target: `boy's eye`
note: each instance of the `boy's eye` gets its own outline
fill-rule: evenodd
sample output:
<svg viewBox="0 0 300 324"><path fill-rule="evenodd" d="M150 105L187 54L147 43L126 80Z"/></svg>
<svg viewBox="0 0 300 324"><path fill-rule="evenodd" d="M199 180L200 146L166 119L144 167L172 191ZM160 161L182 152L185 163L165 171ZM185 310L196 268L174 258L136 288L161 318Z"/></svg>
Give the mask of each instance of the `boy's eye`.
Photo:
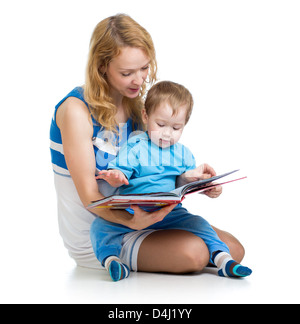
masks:
<svg viewBox="0 0 300 324"><path fill-rule="evenodd" d="M160 124L158 123L156 124L160 127L164 127L164 124Z"/></svg>

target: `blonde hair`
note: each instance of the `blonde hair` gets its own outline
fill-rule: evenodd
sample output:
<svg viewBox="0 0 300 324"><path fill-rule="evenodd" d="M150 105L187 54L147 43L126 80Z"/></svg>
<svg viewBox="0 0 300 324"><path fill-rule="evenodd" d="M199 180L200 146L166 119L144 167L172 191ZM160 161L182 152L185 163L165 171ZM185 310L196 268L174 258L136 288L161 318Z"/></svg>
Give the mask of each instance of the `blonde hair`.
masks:
<svg viewBox="0 0 300 324"><path fill-rule="evenodd" d="M182 85L169 81L162 81L155 84L149 91L145 103L145 109L148 116L155 111L158 106L163 103L166 102L170 105L173 110L173 116L177 113L180 108L185 107L187 112L186 117L185 124L189 121L192 111L194 103L193 98L191 94L188 89L187 89Z"/></svg>
<svg viewBox="0 0 300 324"><path fill-rule="evenodd" d="M105 76L100 71L100 67L107 68L112 59L116 57L120 54L123 47L132 47L142 49L149 57L150 61L148 78L146 81L152 84L156 81L156 73L157 67L155 51L152 39L149 33L129 16L124 14L119 14L103 20L97 25L91 37L89 54L86 72L86 82L84 88L84 95L85 99L89 105L91 113L94 117L106 130L116 132L115 114L117 109L112 100L109 94L109 85ZM146 90L146 84L144 83L140 91L139 96L133 99L124 97L123 101L127 114L132 118L134 123L142 126L141 111Z"/></svg>

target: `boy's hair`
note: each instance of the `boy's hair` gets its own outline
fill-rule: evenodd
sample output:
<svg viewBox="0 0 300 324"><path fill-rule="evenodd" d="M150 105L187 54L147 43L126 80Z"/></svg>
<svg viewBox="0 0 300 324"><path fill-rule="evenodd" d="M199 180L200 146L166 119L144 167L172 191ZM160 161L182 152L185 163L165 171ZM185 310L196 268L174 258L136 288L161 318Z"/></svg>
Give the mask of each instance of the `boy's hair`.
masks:
<svg viewBox="0 0 300 324"><path fill-rule="evenodd" d="M145 103L145 109L148 116L155 111L155 110L161 103L166 102L172 107L173 111L173 115L177 114L179 107L185 106L187 111L185 125L188 122L192 112L194 102L191 93L183 86L179 84L169 81L163 81L156 83L149 91Z"/></svg>

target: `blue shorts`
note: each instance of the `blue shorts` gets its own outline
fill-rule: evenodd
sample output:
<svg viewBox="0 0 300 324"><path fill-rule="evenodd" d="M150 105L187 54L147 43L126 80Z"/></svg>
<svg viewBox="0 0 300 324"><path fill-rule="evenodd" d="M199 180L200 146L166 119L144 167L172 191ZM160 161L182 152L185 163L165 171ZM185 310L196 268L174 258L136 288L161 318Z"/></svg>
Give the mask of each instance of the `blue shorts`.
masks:
<svg viewBox="0 0 300 324"><path fill-rule="evenodd" d="M218 251L223 251L229 253L229 249L225 243L220 240L217 234L206 220L199 216L191 214L181 205L179 205L161 221L145 229L149 234L149 230L166 230L175 229L188 231L201 238L207 246L211 257L213 252ZM109 222L101 218L97 217L91 225L90 236L95 255L103 266L106 258L113 255L119 257L121 252L123 240L124 236L129 233L138 232L122 225ZM136 238L138 241L138 235L133 234ZM131 270L132 269L131 265L127 264Z"/></svg>

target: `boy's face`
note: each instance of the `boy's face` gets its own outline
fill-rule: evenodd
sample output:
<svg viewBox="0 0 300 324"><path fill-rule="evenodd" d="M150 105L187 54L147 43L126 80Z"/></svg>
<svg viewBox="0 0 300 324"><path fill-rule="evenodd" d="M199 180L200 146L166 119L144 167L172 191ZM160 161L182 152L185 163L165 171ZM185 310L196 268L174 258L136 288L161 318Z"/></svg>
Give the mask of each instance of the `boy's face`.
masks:
<svg viewBox="0 0 300 324"><path fill-rule="evenodd" d="M185 106L180 107L177 114L173 116L173 111L171 107L167 102L163 102L148 116L144 108L142 112L143 121L147 126L148 133L151 140L153 142L157 145L163 148L166 148L173 145L178 142L182 134L185 125L186 117L186 112L187 110Z"/></svg>

